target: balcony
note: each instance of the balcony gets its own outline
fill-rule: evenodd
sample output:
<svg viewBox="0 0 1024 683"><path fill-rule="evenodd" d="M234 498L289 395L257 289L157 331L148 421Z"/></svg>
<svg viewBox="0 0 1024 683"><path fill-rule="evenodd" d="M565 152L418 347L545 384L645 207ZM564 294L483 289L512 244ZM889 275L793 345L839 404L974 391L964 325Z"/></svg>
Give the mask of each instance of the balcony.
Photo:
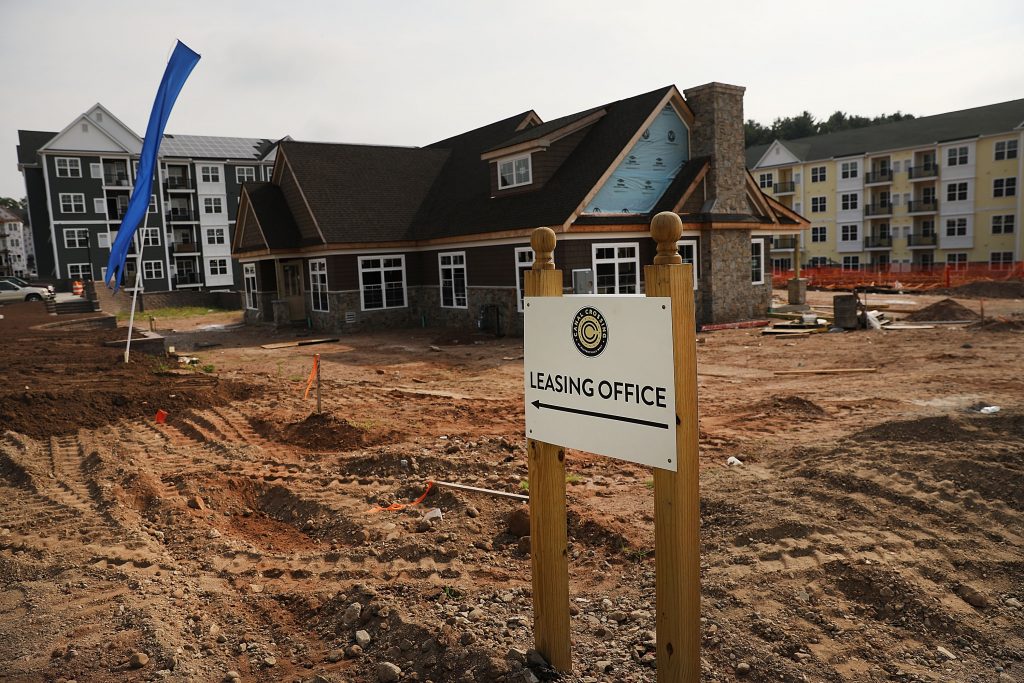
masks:
<svg viewBox="0 0 1024 683"><path fill-rule="evenodd" d="M934 247L937 243L937 235L934 233L912 233L907 236L908 247Z"/></svg>
<svg viewBox="0 0 1024 683"><path fill-rule="evenodd" d="M200 274L196 272L190 272L177 275L173 279L173 283L175 287L184 286L194 286L202 284Z"/></svg>
<svg viewBox="0 0 1024 683"><path fill-rule="evenodd" d="M196 242L172 242L170 245L171 252L177 255L186 254L198 254L200 250L199 244Z"/></svg>
<svg viewBox="0 0 1024 683"><path fill-rule="evenodd" d="M782 182L775 183L773 187L774 194L778 195L783 194L791 194L795 192L795 181L780 181Z"/></svg>
<svg viewBox="0 0 1024 683"><path fill-rule="evenodd" d="M865 185L891 183L893 179L893 173L891 168L883 168L873 171L867 172L865 175Z"/></svg>
<svg viewBox="0 0 1024 683"><path fill-rule="evenodd" d="M166 218L168 222L195 222L196 220L193 212L188 209L173 209L167 213Z"/></svg>
<svg viewBox="0 0 1024 683"><path fill-rule="evenodd" d="M117 206L107 208L108 220L117 220L119 221L123 219L127 209L127 207Z"/></svg>
<svg viewBox="0 0 1024 683"><path fill-rule="evenodd" d="M933 163L924 163L926 164L908 167L907 172L910 180L932 179L937 177L938 173L938 165Z"/></svg>
<svg viewBox="0 0 1024 683"><path fill-rule="evenodd" d="M771 249L774 250L794 250L797 244L797 240L796 236L789 235L791 236L777 236L773 237Z"/></svg>
<svg viewBox="0 0 1024 683"><path fill-rule="evenodd" d="M122 187L126 188L130 186L129 180L126 174L120 173L104 173L103 180L105 186Z"/></svg>
<svg viewBox="0 0 1024 683"><path fill-rule="evenodd" d="M865 249L887 249L892 247L892 239L891 235L866 235L865 238L864 245Z"/></svg>
<svg viewBox="0 0 1024 683"><path fill-rule="evenodd" d="M933 198L931 199L920 199L912 200L907 203L907 209L908 213L935 213L937 210L937 200Z"/></svg>
<svg viewBox="0 0 1024 683"><path fill-rule="evenodd" d="M892 204L888 202L882 203L870 204L864 205L864 215L869 217L888 216L893 214Z"/></svg>
<svg viewBox="0 0 1024 683"><path fill-rule="evenodd" d="M169 190L189 190L193 189L192 179L188 177L170 176L165 180L165 188Z"/></svg>

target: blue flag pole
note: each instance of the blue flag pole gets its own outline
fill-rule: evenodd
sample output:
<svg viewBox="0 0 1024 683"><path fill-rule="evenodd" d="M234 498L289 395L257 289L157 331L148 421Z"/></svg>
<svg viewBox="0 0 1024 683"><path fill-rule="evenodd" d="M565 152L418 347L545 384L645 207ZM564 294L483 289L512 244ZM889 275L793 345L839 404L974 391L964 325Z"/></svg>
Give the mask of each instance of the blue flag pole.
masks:
<svg viewBox="0 0 1024 683"><path fill-rule="evenodd" d="M128 363L136 300L142 285L142 252L144 241L135 240L140 221L145 217L147 226L150 201L160 145L171 110L186 80L201 57L179 40L172 53L159 86L147 126L132 195L118 231L118 236L112 245L107 268L107 284L116 291L122 283L128 251L134 239L137 246L137 261L136 284L133 297L124 362Z"/></svg>

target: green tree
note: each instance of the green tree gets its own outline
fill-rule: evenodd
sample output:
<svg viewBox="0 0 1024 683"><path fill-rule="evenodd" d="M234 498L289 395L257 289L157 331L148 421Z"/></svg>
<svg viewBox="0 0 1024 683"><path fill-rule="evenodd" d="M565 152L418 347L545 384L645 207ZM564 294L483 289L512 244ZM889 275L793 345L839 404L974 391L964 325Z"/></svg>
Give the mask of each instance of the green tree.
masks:
<svg viewBox="0 0 1024 683"><path fill-rule="evenodd" d="M27 199L23 198L19 200L7 197L0 197L0 207L8 209L14 209L25 210L27 207Z"/></svg>

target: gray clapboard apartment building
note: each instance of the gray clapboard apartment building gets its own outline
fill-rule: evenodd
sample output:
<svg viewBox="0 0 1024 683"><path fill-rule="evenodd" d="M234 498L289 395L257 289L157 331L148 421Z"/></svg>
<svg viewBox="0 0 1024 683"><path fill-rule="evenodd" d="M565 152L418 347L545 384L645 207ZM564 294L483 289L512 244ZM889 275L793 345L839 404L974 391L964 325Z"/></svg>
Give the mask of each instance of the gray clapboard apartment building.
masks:
<svg viewBox="0 0 1024 683"><path fill-rule="evenodd" d="M105 280L109 252L134 187L142 138L100 104L96 104L59 132L19 130L18 164L25 180L29 215L35 239L39 277L53 280ZM142 279L144 291L239 289L242 269L231 258L230 249L242 183L269 180L277 150L276 141L264 139L165 134L160 148L159 173L153 180L149 211L138 234L142 250ZM136 250L131 248L124 284L130 289L135 283Z"/></svg>

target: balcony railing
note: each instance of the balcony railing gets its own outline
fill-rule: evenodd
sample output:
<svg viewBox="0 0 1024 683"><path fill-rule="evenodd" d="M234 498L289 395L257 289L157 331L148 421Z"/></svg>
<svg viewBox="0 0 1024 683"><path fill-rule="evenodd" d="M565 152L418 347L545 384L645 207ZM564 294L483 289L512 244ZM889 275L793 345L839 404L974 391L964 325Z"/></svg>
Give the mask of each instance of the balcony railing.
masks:
<svg viewBox="0 0 1024 683"><path fill-rule="evenodd" d="M773 190L775 194L786 194L795 192L795 181L782 181L774 184Z"/></svg>
<svg viewBox="0 0 1024 683"><path fill-rule="evenodd" d="M126 174L114 174L104 173L104 185L109 186L129 187L129 180Z"/></svg>
<svg viewBox="0 0 1024 683"><path fill-rule="evenodd" d="M888 183L892 182L893 176L893 172L891 168L887 168L869 172L865 174L865 183L869 184Z"/></svg>
<svg viewBox="0 0 1024 683"><path fill-rule="evenodd" d="M187 189L192 189L192 185L191 178L187 177L169 176L166 180L165 184L168 190Z"/></svg>
<svg viewBox="0 0 1024 683"><path fill-rule="evenodd" d="M781 237L774 237L772 243L772 250L791 250L796 248L797 237L793 236L783 236Z"/></svg>
<svg viewBox="0 0 1024 683"><path fill-rule="evenodd" d="M908 242L908 246L934 246L937 242L937 234L933 232L931 233L910 233L907 238Z"/></svg>
<svg viewBox="0 0 1024 683"><path fill-rule="evenodd" d="M172 253L178 254L189 253L197 253L200 251L199 244L195 242L172 242L170 246Z"/></svg>
<svg viewBox="0 0 1024 683"><path fill-rule="evenodd" d="M927 163L921 165L908 167L908 177L912 179L933 178L938 176L938 168L937 164L931 163Z"/></svg>
<svg viewBox="0 0 1024 683"><path fill-rule="evenodd" d="M174 277L173 280L175 286L186 285L196 285L201 284L200 274L196 272L188 273L180 274Z"/></svg>
<svg viewBox="0 0 1024 683"><path fill-rule="evenodd" d="M183 221L187 222L191 221L195 221L194 215L191 210L183 209L178 209L167 212L166 217L169 222L179 221Z"/></svg>
<svg viewBox="0 0 1024 683"><path fill-rule="evenodd" d="M914 213L929 212L933 213L937 211L937 199L925 199L923 200L912 200L907 203L907 209L909 213Z"/></svg>
<svg viewBox="0 0 1024 683"><path fill-rule="evenodd" d="M892 239L891 235L867 235L865 238L865 248L890 248L892 245Z"/></svg>
<svg viewBox="0 0 1024 683"><path fill-rule="evenodd" d="M108 220L119 220L123 219L126 212L126 207L108 207L107 213L108 217Z"/></svg>
<svg viewBox="0 0 1024 683"><path fill-rule="evenodd" d="M886 202L885 203L867 204L864 208L864 216L883 216L892 215L892 203Z"/></svg>

